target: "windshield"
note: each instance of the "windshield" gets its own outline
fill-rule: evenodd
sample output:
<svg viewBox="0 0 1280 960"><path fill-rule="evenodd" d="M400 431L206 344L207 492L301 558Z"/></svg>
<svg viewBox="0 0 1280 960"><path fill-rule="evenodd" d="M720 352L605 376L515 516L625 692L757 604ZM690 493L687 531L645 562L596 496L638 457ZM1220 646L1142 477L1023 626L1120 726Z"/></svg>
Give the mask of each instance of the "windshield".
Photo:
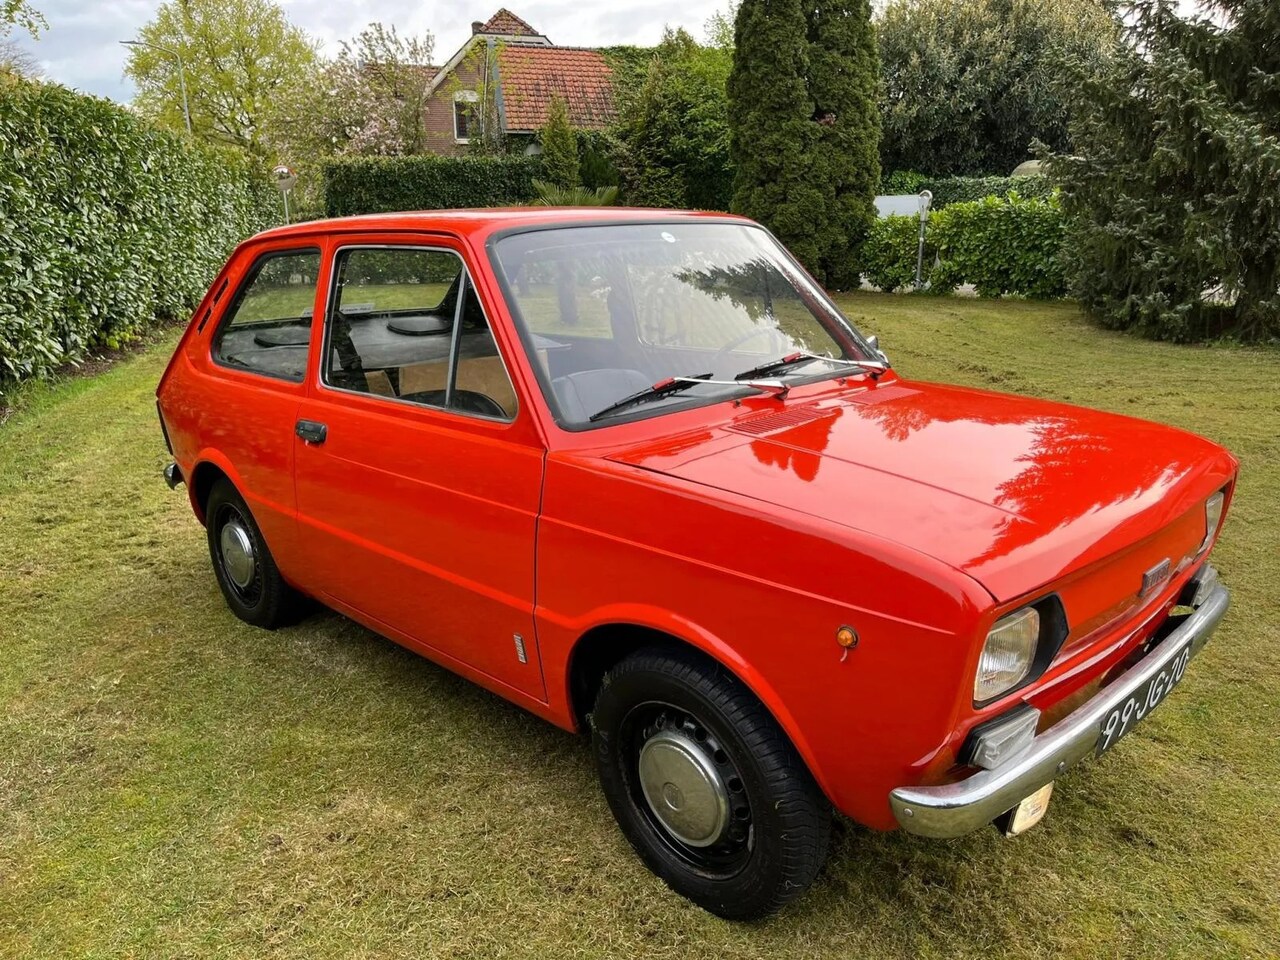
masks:
<svg viewBox="0 0 1280 960"><path fill-rule="evenodd" d="M674 377L726 381L754 372L791 385L851 372L850 364L877 356L764 229L744 224L723 222L667 223L541 229L507 235L496 242L493 255L516 321L558 422L570 428L598 426L748 394L750 379L742 383L698 383L646 397L644 405L628 405L600 414L621 400Z"/></svg>

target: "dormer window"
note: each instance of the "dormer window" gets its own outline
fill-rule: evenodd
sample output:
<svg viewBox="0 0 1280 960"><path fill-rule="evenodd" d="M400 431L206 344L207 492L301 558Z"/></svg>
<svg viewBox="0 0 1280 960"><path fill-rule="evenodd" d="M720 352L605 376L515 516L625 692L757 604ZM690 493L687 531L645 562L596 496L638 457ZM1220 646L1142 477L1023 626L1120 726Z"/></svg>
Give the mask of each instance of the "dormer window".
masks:
<svg viewBox="0 0 1280 960"><path fill-rule="evenodd" d="M465 90L454 93L454 124L455 142L460 143L469 143L472 136L472 129L477 120L477 106L479 97L476 91Z"/></svg>

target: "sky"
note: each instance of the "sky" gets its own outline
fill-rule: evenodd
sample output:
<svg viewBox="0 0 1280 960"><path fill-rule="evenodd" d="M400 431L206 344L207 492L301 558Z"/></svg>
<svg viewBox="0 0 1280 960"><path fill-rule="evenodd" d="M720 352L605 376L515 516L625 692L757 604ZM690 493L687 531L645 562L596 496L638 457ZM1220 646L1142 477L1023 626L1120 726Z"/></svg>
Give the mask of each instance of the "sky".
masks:
<svg viewBox="0 0 1280 960"><path fill-rule="evenodd" d="M435 62L443 62L464 43L473 20L486 20L504 4L559 45L598 46L625 43L651 46L659 41L664 25L683 26L700 39L706 19L726 5L723 0L470 0L281 0L290 20L320 42L326 53L336 53L339 43L355 36L366 24L376 21L395 26L402 35L430 32L435 36ZM49 25L35 41L17 29L12 38L37 59L46 77L82 91L128 103L135 93L131 82L122 75L127 51L118 41L133 38L160 5L160 0L34 0L34 6L43 14Z"/></svg>

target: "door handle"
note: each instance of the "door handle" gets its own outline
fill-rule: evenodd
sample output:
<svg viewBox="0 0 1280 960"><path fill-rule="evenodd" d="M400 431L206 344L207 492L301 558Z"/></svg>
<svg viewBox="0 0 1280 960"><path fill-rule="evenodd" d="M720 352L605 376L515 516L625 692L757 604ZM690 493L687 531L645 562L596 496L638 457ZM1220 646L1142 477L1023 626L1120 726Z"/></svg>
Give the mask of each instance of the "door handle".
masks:
<svg viewBox="0 0 1280 960"><path fill-rule="evenodd" d="M295 433L308 444L323 444L327 437L327 425L323 423L309 420L298 420L295 426Z"/></svg>

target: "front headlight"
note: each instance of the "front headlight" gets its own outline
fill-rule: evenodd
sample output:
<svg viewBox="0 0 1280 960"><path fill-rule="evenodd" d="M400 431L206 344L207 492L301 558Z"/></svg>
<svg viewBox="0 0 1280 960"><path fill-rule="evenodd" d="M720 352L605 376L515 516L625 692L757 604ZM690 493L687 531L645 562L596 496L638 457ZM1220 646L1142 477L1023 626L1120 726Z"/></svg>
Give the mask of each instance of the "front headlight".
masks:
<svg viewBox="0 0 1280 960"><path fill-rule="evenodd" d="M1026 607L999 620L990 630L980 656L974 686L974 701L979 702L988 701L1016 686L1027 677L1035 660L1040 634L1040 614L1034 607Z"/></svg>
<svg viewBox="0 0 1280 960"><path fill-rule="evenodd" d="M1203 554L1209 547L1218 530L1222 520L1225 496L1222 490L1207 499L1205 503L1205 514L1206 532L1204 540L1197 553Z"/></svg>

